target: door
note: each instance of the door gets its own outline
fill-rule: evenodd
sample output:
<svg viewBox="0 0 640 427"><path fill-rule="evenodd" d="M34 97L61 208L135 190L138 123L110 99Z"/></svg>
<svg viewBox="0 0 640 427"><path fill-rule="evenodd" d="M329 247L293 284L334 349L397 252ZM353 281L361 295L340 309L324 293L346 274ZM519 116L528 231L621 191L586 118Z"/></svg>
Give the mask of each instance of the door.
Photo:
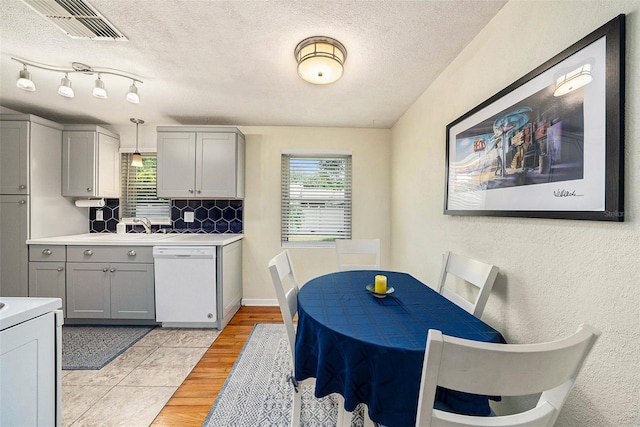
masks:
<svg viewBox="0 0 640 427"><path fill-rule="evenodd" d="M111 291L111 318L116 319L155 319L154 277L153 264L115 263L110 265Z"/></svg>
<svg viewBox="0 0 640 427"><path fill-rule="evenodd" d="M67 263L67 284L66 288L67 294L67 318L111 318L110 283L110 277L109 264L105 263Z"/></svg>
<svg viewBox="0 0 640 427"><path fill-rule="evenodd" d="M236 198L236 144L235 140L236 136L234 133L197 133L196 158L196 197L222 198L226 197L231 198Z"/></svg>
<svg viewBox="0 0 640 427"><path fill-rule="evenodd" d="M62 192L63 196L84 197L88 197L96 195L96 191L95 187L96 181L95 171L96 147L96 132L65 131L63 134L63 153Z"/></svg>
<svg viewBox="0 0 640 427"><path fill-rule="evenodd" d="M195 190L195 167L196 137L195 133L179 132L158 132L157 157L157 197L194 198Z"/></svg>
<svg viewBox="0 0 640 427"><path fill-rule="evenodd" d="M28 249L26 242L29 236L29 197L16 195L0 196L0 297L28 297Z"/></svg>
<svg viewBox="0 0 640 427"><path fill-rule="evenodd" d="M37 297L62 298L62 307L66 314L65 297L65 287L66 283L65 266L65 262L29 262L29 269L28 286L29 297Z"/></svg>
<svg viewBox="0 0 640 427"><path fill-rule="evenodd" d="M0 194L26 194L29 192L28 183L28 162L29 126L29 122L4 121L0 123Z"/></svg>
<svg viewBox="0 0 640 427"><path fill-rule="evenodd" d="M119 161L119 140L106 134L98 133L98 160L97 165L98 171L97 196L109 198L120 198Z"/></svg>

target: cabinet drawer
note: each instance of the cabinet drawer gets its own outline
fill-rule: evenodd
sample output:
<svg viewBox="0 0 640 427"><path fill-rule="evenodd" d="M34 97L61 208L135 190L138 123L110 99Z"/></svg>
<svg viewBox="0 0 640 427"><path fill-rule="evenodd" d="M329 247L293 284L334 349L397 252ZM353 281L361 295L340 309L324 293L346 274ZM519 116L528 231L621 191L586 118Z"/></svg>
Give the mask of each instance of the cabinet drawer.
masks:
<svg viewBox="0 0 640 427"><path fill-rule="evenodd" d="M64 262L66 259L66 255L65 246L61 245L29 245L29 261L41 261Z"/></svg>
<svg viewBox="0 0 640 427"><path fill-rule="evenodd" d="M153 263L153 247L149 246L67 246L67 262L122 262L145 263Z"/></svg>

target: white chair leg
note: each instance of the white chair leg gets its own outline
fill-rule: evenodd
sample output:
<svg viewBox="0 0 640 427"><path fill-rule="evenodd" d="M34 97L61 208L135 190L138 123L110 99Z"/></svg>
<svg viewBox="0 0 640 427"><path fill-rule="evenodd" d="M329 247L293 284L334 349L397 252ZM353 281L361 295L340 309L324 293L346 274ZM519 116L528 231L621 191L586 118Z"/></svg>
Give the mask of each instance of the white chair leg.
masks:
<svg viewBox="0 0 640 427"><path fill-rule="evenodd" d="M291 427L299 427L301 423L301 412L302 390L303 385L300 382L298 386L298 391L294 391L292 414L291 423Z"/></svg>

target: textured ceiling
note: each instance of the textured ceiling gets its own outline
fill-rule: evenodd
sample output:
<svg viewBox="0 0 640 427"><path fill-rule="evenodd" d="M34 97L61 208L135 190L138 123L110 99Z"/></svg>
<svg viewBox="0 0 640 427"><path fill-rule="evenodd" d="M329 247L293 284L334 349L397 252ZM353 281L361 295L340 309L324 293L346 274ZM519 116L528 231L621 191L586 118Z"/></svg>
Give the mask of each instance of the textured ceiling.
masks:
<svg viewBox="0 0 640 427"><path fill-rule="evenodd" d="M359 127L390 128L440 73L504 5L506 0L462 1L310 1L86 0L127 37L129 41L96 41L72 39L20 0L0 0L0 106L49 118L64 123L122 124L137 116L150 123ZM140 104L134 105L123 100L131 80L108 75L101 76L110 97L102 101L90 95L96 76L69 74L76 95L74 99L63 98L56 93L62 74L30 68L37 92L26 92L15 87L21 64L11 60L12 56L50 65L69 67L74 60L95 67L115 69L138 76L144 83L139 85ZM348 52L343 78L331 85L319 86L304 82L297 75L293 49L302 39L318 35L334 37L344 44Z"/></svg>

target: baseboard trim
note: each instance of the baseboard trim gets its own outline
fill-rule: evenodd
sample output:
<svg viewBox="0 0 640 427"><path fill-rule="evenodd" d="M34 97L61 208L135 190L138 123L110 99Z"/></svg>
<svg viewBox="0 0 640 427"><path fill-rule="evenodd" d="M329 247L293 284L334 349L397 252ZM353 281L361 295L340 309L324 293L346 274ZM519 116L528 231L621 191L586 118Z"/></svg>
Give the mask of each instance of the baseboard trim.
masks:
<svg viewBox="0 0 640 427"><path fill-rule="evenodd" d="M275 299L253 299L243 298L241 302L242 306L278 306L277 300Z"/></svg>

